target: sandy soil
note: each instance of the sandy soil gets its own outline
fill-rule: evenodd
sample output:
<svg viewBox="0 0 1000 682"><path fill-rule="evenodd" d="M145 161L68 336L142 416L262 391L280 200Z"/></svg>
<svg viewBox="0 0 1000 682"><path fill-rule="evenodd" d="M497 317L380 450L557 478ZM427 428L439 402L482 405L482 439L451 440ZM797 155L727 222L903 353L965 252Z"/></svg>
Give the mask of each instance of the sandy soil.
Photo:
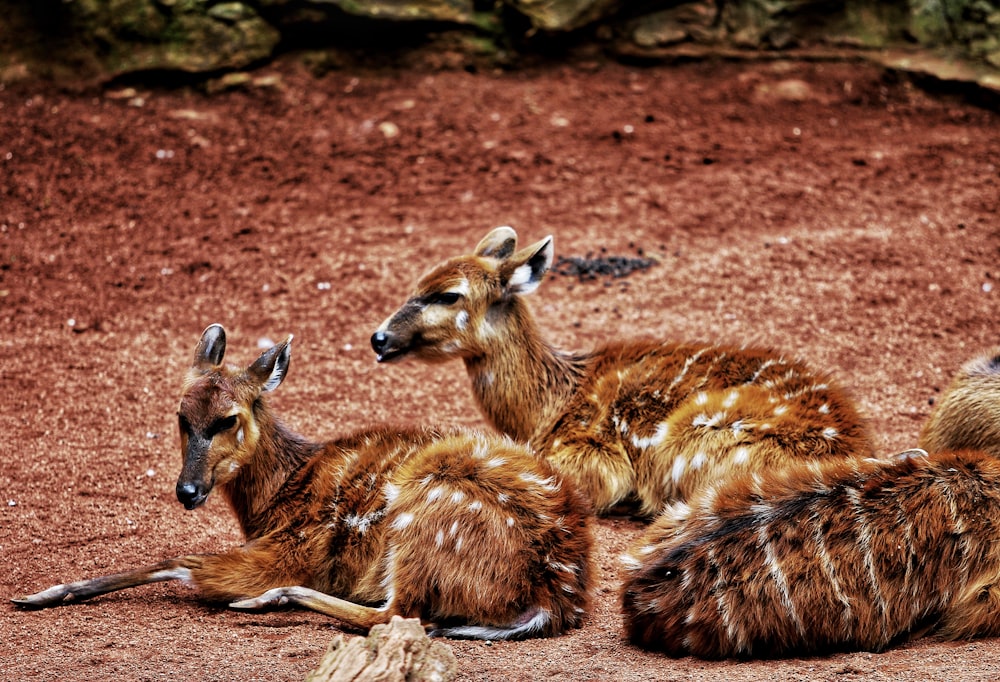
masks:
<svg viewBox="0 0 1000 682"><path fill-rule="evenodd" d="M512 224L526 243L552 233L560 255L656 255L659 265L619 280L552 276L533 297L537 318L555 344L582 349L617 334L769 344L836 371L870 417L882 453L911 447L935 397L964 359L997 342L1000 298L1000 116L957 99L933 95L871 68L854 64L729 63L643 68L593 62L512 72L409 70L405 72L334 71L317 78L290 61L263 68L255 86L208 97L196 90L143 87L71 94L25 85L0 91L0 595L11 597L64 581L108 573L177 554L220 550L240 540L221 500L186 513L172 492L180 461L174 411L182 375L204 326L221 321L229 332L230 359L249 361L268 340L296 334L293 369L271 404L299 431L319 439L383 421L481 425L461 364L376 366L367 338L425 269L443 257L467 251L493 225ZM37 613L0 605L1 679L297 680L314 667L339 626L319 615L293 610L249 614L207 606L182 585L160 584ZM931 637L881 654L853 653L799 660L728 662L669 659L629 647L620 634L617 557L639 526L628 519L606 519L599 526L601 588L588 626L556 640L509 643L455 642L463 679L662 680L984 680L1000 678L1000 641L945 643Z"/></svg>

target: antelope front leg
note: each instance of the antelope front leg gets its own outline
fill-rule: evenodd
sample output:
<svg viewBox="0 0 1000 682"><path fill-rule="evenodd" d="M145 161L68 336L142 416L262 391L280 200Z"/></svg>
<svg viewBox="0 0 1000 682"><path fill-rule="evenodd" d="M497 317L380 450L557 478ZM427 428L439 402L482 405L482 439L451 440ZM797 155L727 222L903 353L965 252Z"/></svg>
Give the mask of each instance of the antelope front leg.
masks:
<svg viewBox="0 0 1000 682"><path fill-rule="evenodd" d="M10 600L16 605L27 608L45 608L87 599L96 596L124 589L142 585L173 580L190 580L192 569L200 565L199 557L187 556L170 559L148 566L120 573L69 583L56 585L37 593Z"/></svg>

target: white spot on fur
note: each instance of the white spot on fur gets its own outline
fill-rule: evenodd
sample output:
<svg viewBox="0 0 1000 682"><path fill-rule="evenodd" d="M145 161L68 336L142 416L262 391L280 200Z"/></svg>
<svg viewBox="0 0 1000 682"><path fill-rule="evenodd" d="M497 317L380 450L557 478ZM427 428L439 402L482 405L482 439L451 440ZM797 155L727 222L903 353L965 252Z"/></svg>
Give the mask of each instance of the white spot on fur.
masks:
<svg viewBox="0 0 1000 682"><path fill-rule="evenodd" d="M455 537L457 533L458 529L458 521L456 520L457 521L453 521L453 523L451 527L450 526L449 535L451 537Z"/></svg>
<svg viewBox="0 0 1000 682"><path fill-rule="evenodd" d="M481 510L483 506L482 502L477 500L470 503L468 507L469 511L476 511Z"/></svg>
<svg viewBox="0 0 1000 682"><path fill-rule="evenodd" d="M837 429L830 427L823 430L823 436L828 439L834 439L839 435Z"/></svg>
<svg viewBox="0 0 1000 682"><path fill-rule="evenodd" d="M427 495L427 502L434 502L441 498L445 491L443 486L436 486L430 490Z"/></svg>
<svg viewBox="0 0 1000 682"><path fill-rule="evenodd" d="M179 580L187 584L191 584L191 572L189 568L177 567L154 572L150 576L151 582L157 582L173 580ZM66 586L58 585L49 589L57 591L56 588L62 588Z"/></svg>
<svg viewBox="0 0 1000 682"><path fill-rule="evenodd" d="M724 412L717 412L710 416L703 414L697 415L692 422L692 426L697 427L715 428L722 422L725 416Z"/></svg>
<svg viewBox="0 0 1000 682"><path fill-rule="evenodd" d="M354 514L347 516L344 520L344 525L351 529L356 531L361 534L365 534L373 524L378 522L384 517L385 513L384 509L378 509L367 515L360 515Z"/></svg>
<svg viewBox="0 0 1000 682"><path fill-rule="evenodd" d="M455 321L456 328L460 331L464 331L467 327L469 319L469 315L465 310L459 312L456 316Z"/></svg>
<svg viewBox="0 0 1000 682"><path fill-rule="evenodd" d="M571 564L569 565L558 562L549 561L547 565L550 568L557 571L566 573L575 574L579 572L579 566L576 564Z"/></svg>
<svg viewBox="0 0 1000 682"><path fill-rule="evenodd" d="M236 439L238 444L243 444L245 437L245 433L242 425L238 430L236 434Z"/></svg>
<svg viewBox="0 0 1000 682"><path fill-rule="evenodd" d="M557 491L560 487L552 477L544 478L544 479L534 474L526 472L519 474L519 479L526 483L534 484L546 491L551 492Z"/></svg>
<svg viewBox="0 0 1000 682"><path fill-rule="evenodd" d="M457 504L461 502L465 497L465 493L461 491L455 490L450 497L451 502Z"/></svg>
<svg viewBox="0 0 1000 682"><path fill-rule="evenodd" d="M467 296L470 292L470 285L467 279L463 278L457 285L450 288L444 293L451 293L458 294L462 296Z"/></svg>
<svg viewBox="0 0 1000 682"><path fill-rule="evenodd" d="M728 409L734 406L738 400L739 396L737 391L733 390L728 393L721 406Z"/></svg>
<svg viewBox="0 0 1000 682"><path fill-rule="evenodd" d="M694 402L695 404L701 406L707 404L708 400L708 396L706 392L702 391L695 395Z"/></svg>
<svg viewBox="0 0 1000 682"><path fill-rule="evenodd" d="M498 457L494 457L485 463L484 467L491 468L495 468L500 467L506 464L507 460L504 458Z"/></svg>
<svg viewBox="0 0 1000 682"><path fill-rule="evenodd" d="M455 552L460 552L462 547L464 543L464 536L460 536L456 539L455 544Z"/></svg>
<svg viewBox="0 0 1000 682"><path fill-rule="evenodd" d="M787 404L783 404L778 406L774 409L774 416L781 416L787 413L789 408Z"/></svg>
<svg viewBox="0 0 1000 682"><path fill-rule="evenodd" d="M707 460L707 454L703 451L698 451L692 459L690 463L690 468L693 470L698 470L703 467Z"/></svg>
<svg viewBox="0 0 1000 682"><path fill-rule="evenodd" d="M824 403L818 410L820 413L825 415L830 413L830 406L828 403Z"/></svg>
<svg viewBox="0 0 1000 682"><path fill-rule="evenodd" d="M399 495L399 487L390 482L384 486L383 493L388 505L394 504Z"/></svg>
<svg viewBox="0 0 1000 682"><path fill-rule="evenodd" d="M515 521L513 517L507 517L506 522L508 526L508 527L512 527L515 525Z"/></svg>
<svg viewBox="0 0 1000 682"><path fill-rule="evenodd" d="M682 455L678 455L673 462L671 477L675 485L679 485L684 475L687 463L686 458Z"/></svg>
<svg viewBox="0 0 1000 682"><path fill-rule="evenodd" d="M642 563L639 559L627 554L625 554L618 557L624 569L628 571L637 571L642 567Z"/></svg>
<svg viewBox="0 0 1000 682"><path fill-rule="evenodd" d="M733 463L738 464L745 464L749 460L750 450L748 447L739 447L734 451L733 458Z"/></svg>
<svg viewBox="0 0 1000 682"><path fill-rule="evenodd" d="M509 500L509 495L505 493L499 493L497 497L498 502L502 504L506 504Z"/></svg>
<svg viewBox="0 0 1000 682"><path fill-rule="evenodd" d="M438 530L435 536L435 543L437 547L442 547L444 542L444 533L442 530Z"/></svg>
<svg viewBox="0 0 1000 682"><path fill-rule="evenodd" d="M653 434L645 437L640 437L633 435L632 440L633 444L639 449L643 449L661 444L666 438L669 432L669 423L665 421L658 424Z"/></svg>
<svg viewBox="0 0 1000 682"><path fill-rule="evenodd" d="M394 519L390 525L390 527L397 530L401 530L407 528L414 520L414 514L410 513L401 513Z"/></svg>
<svg viewBox="0 0 1000 682"><path fill-rule="evenodd" d="M755 374L745 383L751 384L757 381L757 380L764 371L773 365L780 364L778 360L769 359L762 363Z"/></svg>

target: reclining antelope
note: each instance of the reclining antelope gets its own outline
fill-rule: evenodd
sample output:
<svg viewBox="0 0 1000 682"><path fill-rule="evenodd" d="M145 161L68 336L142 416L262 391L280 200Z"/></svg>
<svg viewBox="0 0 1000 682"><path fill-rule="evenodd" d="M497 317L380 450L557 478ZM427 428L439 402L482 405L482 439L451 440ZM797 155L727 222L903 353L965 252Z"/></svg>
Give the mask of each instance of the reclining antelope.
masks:
<svg viewBox="0 0 1000 682"><path fill-rule="evenodd" d="M498 227L485 236L472 254L451 258L423 275L409 299L377 329L370 341L381 363L412 356L432 363L460 357L464 362L481 410L498 430L531 445L585 491L600 514L621 505L638 503L638 515L653 516L669 501L687 499L699 486L718 481L738 469L759 470L794 460L871 454L867 431L850 398L826 375L766 349L650 341L614 342L585 354L559 351L544 341L523 297L537 289L554 256L551 236L518 251L516 233L509 227Z"/></svg>
<svg viewBox="0 0 1000 682"><path fill-rule="evenodd" d="M396 615L416 617L441 636L506 639L554 635L580 625L588 606L593 578L589 508L582 496L546 463L508 438L455 430L377 428L323 443L308 441L285 427L268 408L266 394L280 385L289 367L291 337L267 350L245 369L223 365L227 337L221 325L212 325L203 333L185 382L178 412L183 465L176 487L177 498L188 510L198 507L216 487L233 508L247 544L224 553L183 556L124 573L56 586L13 601L24 607L46 607L149 583L179 579L195 584L204 598L247 609L291 602L333 616L351 626L367 629Z"/></svg>
<svg viewBox="0 0 1000 682"><path fill-rule="evenodd" d="M933 413L919 440L924 451L910 451L888 461L855 458L794 464L782 470L745 473L700 492L687 503L675 504L649 527L626 556L627 575L623 590L624 623L631 642L675 655L711 657L779 656L851 649L878 650L931 630L949 639L1000 634L1000 352L1000 347L967 363Z"/></svg>

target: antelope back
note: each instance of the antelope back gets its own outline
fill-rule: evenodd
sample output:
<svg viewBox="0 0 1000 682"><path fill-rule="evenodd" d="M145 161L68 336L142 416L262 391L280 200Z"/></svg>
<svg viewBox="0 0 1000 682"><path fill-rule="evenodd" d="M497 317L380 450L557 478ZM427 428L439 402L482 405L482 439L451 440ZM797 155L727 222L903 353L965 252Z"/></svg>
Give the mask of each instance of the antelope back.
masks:
<svg viewBox="0 0 1000 682"><path fill-rule="evenodd" d="M688 505L673 505L647 530L625 558L628 571L622 596L627 632L633 642L676 655L693 654L704 657L772 656L851 649L879 650L934 626L949 637L1000 634L1000 596L995 587L1000 577L1000 462L983 453L965 451L927 455L917 451L890 461L848 459L794 466L783 471L744 475L703 493Z"/></svg>
<svg viewBox="0 0 1000 682"><path fill-rule="evenodd" d="M967 449L982 450L1000 459L1000 346L971 360L963 366L930 416L922 432L920 440L921 447L929 451Z"/></svg>
<svg viewBox="0 0 1000 682"><path fill-rule="evenodd" d="M262 422L266 409L260 398L263 393L275 389L282 382L289 365L291 336L261 354L255 362L243 369L224 365L226 338L224 329L216 323L205 330L197 347L192 366L185 377L178 412L178 417L183 465L176 486L177 499L189 510L203 503L214 486L228 483L256 453L262 437Z"/></svg>
<svg viewBox="0 0 1000 682"><path fill-rule="evenodd" d="M518 295L530 293L538 287L553 258L552 238L548 237L520 251L516 251L516 234L511 227L499 227L490 232L471 254L450 259L434 268L420 279L415 289L403 306L384 321L372 336L371 343L381 363L410 354L427 361L441 361L452 357L473 358L483 354L484 349L517 337L504 333L502 322L509 318L504 308L520 305Z"/></svg>

